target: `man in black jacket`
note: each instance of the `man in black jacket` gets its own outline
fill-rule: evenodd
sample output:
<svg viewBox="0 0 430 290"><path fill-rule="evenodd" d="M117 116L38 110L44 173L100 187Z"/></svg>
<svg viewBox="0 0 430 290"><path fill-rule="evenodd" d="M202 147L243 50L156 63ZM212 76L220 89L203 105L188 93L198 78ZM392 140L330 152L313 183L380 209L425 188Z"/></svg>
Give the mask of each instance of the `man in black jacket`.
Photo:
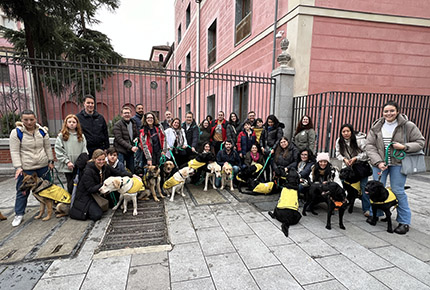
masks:
<svg viewBox="0 0 430 290"><path fill-rule="evenodd" d="M126 106L121 109L121 115L122 119L115 123L113 128L114 140L114 146L118 152L118 157L119 161L123 163L131 172L134 172L134 154L139 150L136 143L138 136L138 131L137 126L135 120L131 118L131 108Z"/></svg>
<svg viewBox="0 0 430 290"><path fill-rule="evenodd" d="M191 112L187 112L186 115L186 119L184 123L182 124L182 128L184 129L187 141L187 144L192 148L187 148L187 154L190 158L191 154L192 154L196 153L196 149L199 141L199 129L193 117L193 113Z"/></svg>
<svg viewBox="0 0 430 290"><path fill-rule="evenodd" d="M136 107L136 112L135 116L132 117L136 122L137 129L139 130L141 126L142 122L142 120L144 113L144 108L143 104L137 104Z"/></svg>
<svg viewBox="0 0 430 290"><path fill-rule="evenodd" d="M97 149L107 149L109 146L109 141L107 125L104 117L96 111L94 110L95 106L95 98L91 95L86 95L84 101L84 109L76 115L79 120L81 127L86 139L87 143L87 149L90 157L93 153Z"/></svg>

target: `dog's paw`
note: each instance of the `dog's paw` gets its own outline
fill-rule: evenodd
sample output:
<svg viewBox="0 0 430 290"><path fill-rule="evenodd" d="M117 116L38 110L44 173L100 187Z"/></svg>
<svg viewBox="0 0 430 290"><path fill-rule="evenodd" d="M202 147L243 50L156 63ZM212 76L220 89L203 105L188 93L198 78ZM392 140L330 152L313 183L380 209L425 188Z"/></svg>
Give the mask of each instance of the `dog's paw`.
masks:
<svg viewBox="0 0 430 290"><path fill-rule="evenodd" d="M346 230L345 226L342 224L339 225L339 226L342 230Z"/></svg>
<svg viewBox="0 0 430 290"><path fill-rule="evenodd" d="M123 213L125 214L127 211L126 207L125 209L124 207Z"/></svg>
<svg viewBox="0 0 430 290"><path fill-rule="evenodd" d="M326 229L331 230L331 225L326 225Z"/></svg>
<svg viewBox="0 0 430 290"><path fill-rule="evenodd" d="M134 210L133 212L133 216L139 215L138 214L137 210Z"/></svg>
<svg viewBox="0 0 430 290"><path fill-rule="evenodd" d="M118 205L114 206L112 209L113 211L117 210L118 206Z"/></svg>
<svg viewBox="0 0 430 290"><path fill-rule="evenodd" d="M206 188L204 188L203 191L205 191L205 192L209 190Z"/></svg>
<svg viewBox="0 0 430 290"><path fill-rule="evenodd" d="M307 216L306 211L304 209L302 213L303 216Z"/></svg>
<svg viewBox="0 0 430 290"><path fill-rule="evenodd" d="M37 215L39 216L35 216L34 219L39 219L43 216L41 215Z"/></svg>
<svg viewBox="0 0 430 290"><path fill-rule="evenodd" d="M234 188L230 188L230 191L233 192L234 190Z"/></svg>
<svg viewBox="0 0 430 290"><path fill-rule="evenodd" d="M154 201L159 202L160 200L159 199L155 197L154 200Z"/></svg>
<svg viewBox="0 0 430 290"><path fill-rule="evenodd" d="M388 234L389 233L393 233L394 232L392 228L390 229L391 228L387 229Z"/></svg>
<svg viewBox="0 0 430 290"><path fill-rule="evenodd" d="M51 216L48 216L44 218L43 217L42 221L47 221L51 219Z"/></svg>
<svg viewBox="0 0 430 290"><path fill-rule="evenodd" d="M270 211L268 213L270 217L274 219L275 217L274 213Z"/></svg>
<svg viewBox="0 0 430 290"><path fill-rule="evenodd" d="M170 198L169 201L172 202L174 201L173 198Z"/></svg>
<svg viewBox="0 0 430 290"><path fill-rule="evenodd" d="M222 186L221 185L220 190L223 190L225 188Z"/></svg>
<svg viewBox="0 0 430 290"><path fill-rule="evenodd" d="M348 213L352 214L353 212L353 207L349 207L348 209Z"/></svg>

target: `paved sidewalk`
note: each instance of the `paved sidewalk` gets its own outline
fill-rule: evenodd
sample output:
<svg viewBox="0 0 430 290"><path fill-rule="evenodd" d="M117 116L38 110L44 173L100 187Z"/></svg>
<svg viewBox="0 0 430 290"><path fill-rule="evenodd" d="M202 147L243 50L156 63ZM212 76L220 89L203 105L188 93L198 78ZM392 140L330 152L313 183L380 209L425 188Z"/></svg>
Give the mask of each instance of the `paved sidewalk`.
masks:
<svg viewBox="0 0 430 290"><path fill-rule="evenodd" d="M379 222L375 228L366 223L361 211L360 201L356 201L353 214L345 214L345 230L338 229L337 216L332 217L332 230L325 229L326 214L322 206L318 216L309 215L302 218L298 225L290 227L290 234L288 238L280 231L280 223L246 202L240 202L226 191L221 192L227 199L225 204L196 206L189 194L184 198L177 194L174 202L165 201L166 205L169 236L172 247L171 251L157 251L146 253L130 253L98 259L93 254L101 239L110 220L109 214L96 224L76 257L69 259L0 266L0 289L170 289L174 290L181 289L307 289L430 289L430 199L429 194L430 174L410 176L407 183L411 188L407 190L413 218L410 232L403 236L386 233L386 223ZM0 210L13 205L14 195L6 196L2 191ZM0 181L1 189L13 186L13 180ZM9 216L8 224L14 216ZM4 223L0 221L0 231Z"/></svg>

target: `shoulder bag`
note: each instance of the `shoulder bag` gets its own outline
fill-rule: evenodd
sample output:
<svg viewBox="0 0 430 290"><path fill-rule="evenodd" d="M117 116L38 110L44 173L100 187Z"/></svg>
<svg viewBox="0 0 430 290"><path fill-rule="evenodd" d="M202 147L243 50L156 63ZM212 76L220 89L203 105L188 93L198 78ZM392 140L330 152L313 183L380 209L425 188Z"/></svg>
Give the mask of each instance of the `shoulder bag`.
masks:
<svg viewBox="0 0 430 290"><path fill-rule="evenodd" d="M402 164L401 173L405 175L420 173L426 172L426 170L425 155L423 150L421 150L417 152L405 153L404 159L402 159ZM407 134L406 129L406 123L404 126L404 135L405 145L407 141L406 134Z"/></svg>

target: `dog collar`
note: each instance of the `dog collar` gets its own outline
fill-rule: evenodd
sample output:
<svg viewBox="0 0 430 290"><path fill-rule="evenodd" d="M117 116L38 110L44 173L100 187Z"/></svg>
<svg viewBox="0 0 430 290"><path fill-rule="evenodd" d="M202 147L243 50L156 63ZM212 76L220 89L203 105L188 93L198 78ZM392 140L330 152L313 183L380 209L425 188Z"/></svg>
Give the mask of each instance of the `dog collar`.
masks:
<svg viewBox="0 0 430 290"><path fill-rule="evenodd" d="M335 210L337 210L343 206L347 201L345 198L343 201L335 201L331 196L330 199L334 204L335 206Z"/></svg>
<svg viewBox="0 0 430 290"><path fill-rule="evenodd" d="M123 179L121 176L121 183L120 188L121 188L129 182L130 182L131 179L128 179L126 183L124 185Z"/></svg>

